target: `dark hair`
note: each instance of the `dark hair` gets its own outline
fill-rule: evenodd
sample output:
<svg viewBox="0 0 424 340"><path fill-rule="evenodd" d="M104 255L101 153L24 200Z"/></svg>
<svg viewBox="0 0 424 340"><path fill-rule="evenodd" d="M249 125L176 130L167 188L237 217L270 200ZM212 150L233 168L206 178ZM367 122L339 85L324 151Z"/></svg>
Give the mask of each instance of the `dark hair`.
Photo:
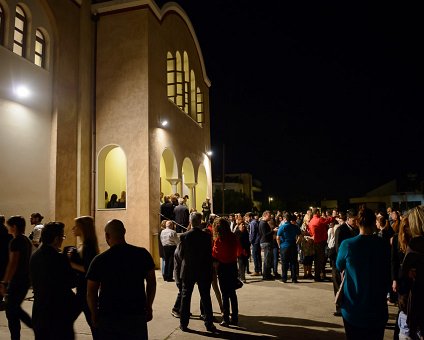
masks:
<svg viewBox="0 0 424 340"><path fill-rule="evenodd" d="M110 200L110 202L116 202L118 198L116 194L112 194Z"/></svg>
<svg viewBox="0 0 424 340"><path fill-rule="evenodd" d="M44 216L43 216L39 213L37 212L35 212L31 214L31 217L36 218L38 218L40 222L43 220Z"/></svg>
<svg viewBox="0 0 424 340"><path fill-rule="evenodd" d="M355 209L349 209L346 214L348 218L355 218L357 215L357 213ZM374 212L373 213L374 215Z"/></svg>
<svg viewBox="0 0 424 340"><path fill-rule="evenodd" d="M365 228L369 228L371 229L375 228L376 222L376 217L374 211L368 208L364 208L363 210L362 208L358 214L358 222L359 226L361 226Z"/></svg>
<svg viewBox="0 0 424 340"><path fill-rule="evenodd" d="M218 218L217 221L217 232L220 237L224 237L231 232L229 221L224 218Z"/></svg>
<svg viewBox="0 0 424 340"><path fill-rule="evenodd" d="M346 221L346 219L347 217L345 212L341 211L339 213L339 218L344 221Z"/></svg>
<svg viewBox="0 0 424 340"><path fill-rule="evenodd" d="M7 225L11 226L10 227L14 226L16 227L18 232L23 233L25 232L25 228L26 224L24 217L23 217L19 215L17 215L10 217L7 221Z"/></svg>
<svg viewBox="0 0 424 340"><path fill-rule="evenodd" d="M0 215L0 223L2 226L5 222L5 216L4 215Z"/></svg>
<svg viewBox="0 0 424 340"><path fill-rule="evenodd" d="M43 228L41 234L41 242L45 244L52 244L54 241L56 237L63 237L64 235L64 227L65 227L64 223L60 222L48 222Z"/></svg>
<svg viewBox="0 0 424 340"><path fill-rule="evenodd" d="M284 212L282 216L284 216L282 217L288 221L292 221L294 219L292 219L293 217L291 213L289 212Z"/></svg>

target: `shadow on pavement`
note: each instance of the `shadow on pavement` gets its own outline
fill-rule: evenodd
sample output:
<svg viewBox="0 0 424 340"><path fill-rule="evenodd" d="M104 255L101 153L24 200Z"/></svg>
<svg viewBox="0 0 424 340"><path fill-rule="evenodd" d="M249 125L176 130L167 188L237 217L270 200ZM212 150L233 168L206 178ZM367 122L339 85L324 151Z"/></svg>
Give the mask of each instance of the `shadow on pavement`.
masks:
<svg viewBox="0 0 424 340"><path fill-rule="evenodd" d="M218 333L210 333L205 331L189 330L189 332L195 334L212 338L223 339L245 339L249 340L260 339L283 339L287 340L294 339L298 340L315 339L331 339L340 340L345 339L344 331L341 325L332 323L303 319L283 317L267 316L249 316L239 315L239 327L230 327L226 328L220 327ZM311 329L311 327L322 328L322 330L318 329ZM333 329L338 329L337 331Z"/></svg>

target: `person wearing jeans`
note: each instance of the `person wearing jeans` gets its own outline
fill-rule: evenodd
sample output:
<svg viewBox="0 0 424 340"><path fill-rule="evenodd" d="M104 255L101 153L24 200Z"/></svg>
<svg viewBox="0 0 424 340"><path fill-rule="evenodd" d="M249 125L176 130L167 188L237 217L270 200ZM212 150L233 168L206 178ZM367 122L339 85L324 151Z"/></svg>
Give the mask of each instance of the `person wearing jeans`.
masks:
<svg viewBox="0 0 424 340"><path fill-rule="evenodd" d="M252 245L252 256L254 264L254 273L250 274L253 276L259 276L262 271L262 266L261 249L260 244L259 227L258 223L251 212L246 214L246 220L248 221L250 229L249 232L249 240Z"/></svg>
<svg viewBox="0 0 424 340"><path fill-rule="evenodd" d="M271 271L273 259L272 250L272 245L274 232L278 230L277 228L271 229L270 223L268 223L271 218L270 211L267 210L263 212L262 218L259 224L260 246L264 253L264 257L263 270L262 274L263 280L270 280L274 278L271 274Z"/></svg>

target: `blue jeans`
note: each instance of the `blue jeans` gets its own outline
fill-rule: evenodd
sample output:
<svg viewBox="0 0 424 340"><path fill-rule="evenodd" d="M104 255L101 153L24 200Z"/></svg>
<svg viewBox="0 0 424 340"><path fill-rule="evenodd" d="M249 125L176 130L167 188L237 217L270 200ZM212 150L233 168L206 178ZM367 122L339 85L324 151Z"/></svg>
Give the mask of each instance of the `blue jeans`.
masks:
<svg viewBox="0 0 424 340"><path fill-rule="evenodd" d="M296 279L297 281L297 249L296 245L294 245L286 248L282 248L281 250L282 268L282 280L287 280L288 273L288 269L290 269L291 273L291 279L295 281Z"/></svg>
<svg viewBox="0 0 424 340"><path fill-rule="evenodd" d="M264 277L268 277L271 276L271 271L273 259L272 248L271 250L272 244L270 243L261 243L260 246L261 248L264 252L264 260L262 276Z"/></svg>
<svg viewBox="0 0 424 340"><path fill-rule="evenodd" d="M254 265L254 270L257 274L258 273L262 272L262 263L261 252L261 248L260 244L252 244L252 254Z"/></svg>
<svg viewBox="0 0 424 340"><path fill-rule="evenodd" d="M273 247L273 274L276 275L278 274L278 270L279 254L279 248L275 247Z"/></svg>

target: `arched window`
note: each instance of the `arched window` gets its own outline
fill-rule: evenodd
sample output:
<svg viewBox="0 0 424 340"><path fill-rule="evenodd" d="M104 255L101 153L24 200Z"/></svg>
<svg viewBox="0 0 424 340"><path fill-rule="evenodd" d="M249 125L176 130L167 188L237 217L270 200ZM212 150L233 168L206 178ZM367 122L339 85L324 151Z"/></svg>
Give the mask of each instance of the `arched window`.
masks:
<svg viewBox="0 0 424 340"><path fill-rule="evenodd" d="M184 101L183 110L185 113L189 113L189 86L190 82L189 67L189 62L187 52L184 52L183 56L184 58L183 68L184 78Z"/></svg>
<svg viewBox="0 0 424 340"><path fill-rule="evenodd" d="M190 73L190 115L194 121L195 119L196 121L196 110L197 112L196 105L196 88L195 75L193 70L191 70Z"/></svg>
<svg viewBox="0 0 424 340"><path fill-rule="evenodd" d="M176 72L175 74L176 68L176 59L169 51L167 54L167 93L168 99L175 103L176 101Z"/></svg>
<svg viewBox="0 0 424 340"><path fill-rule="evenodd" d="M183 100L184 80L184 76L182 67L182 61L180 53L177 50L176 55L176 102L177 106L183 109L184 105Z"/></svg>
<svg viewBox="0 0 424 340"><path fill-rule="evenodd" d="M27 21L25 13L20 6L16 6L15 24L14 33L14 37L13 52L20 56L25 57L26 50L27 28Z"/></svg>
<svg viewBox="0 0 424 340"><path fill-rule="evenodd" d="M2 44L4 43L4 39L5 23L5 16L4 11L1 5L0 6L0 44Z"/></svg>
<svg viewBox="0 0 424 340"><path fill-rule="evenodd" d="M45 68L46 64L46 43L44 35L39 29L36 30L35 51L35 56L34 60L35 64L43 68Z"/></svg>
<svg viewBox="0 0 424 340"><path fill-rule="evenodd" d="M203 127L204 121L204 110L203 93L199 90L201 89L197 88L196 99L196 107L197 119L197 123L202 127Z"/></svg>
<svg viewBox="0 0 424 340"><path fill-rule="evenodd" d="M126 202L127 196L127 158L122 148L116 145L107 145L99 154L98 161L97 184L98 194L97 209L114 208L126 208L127 206Z"/></svg>

